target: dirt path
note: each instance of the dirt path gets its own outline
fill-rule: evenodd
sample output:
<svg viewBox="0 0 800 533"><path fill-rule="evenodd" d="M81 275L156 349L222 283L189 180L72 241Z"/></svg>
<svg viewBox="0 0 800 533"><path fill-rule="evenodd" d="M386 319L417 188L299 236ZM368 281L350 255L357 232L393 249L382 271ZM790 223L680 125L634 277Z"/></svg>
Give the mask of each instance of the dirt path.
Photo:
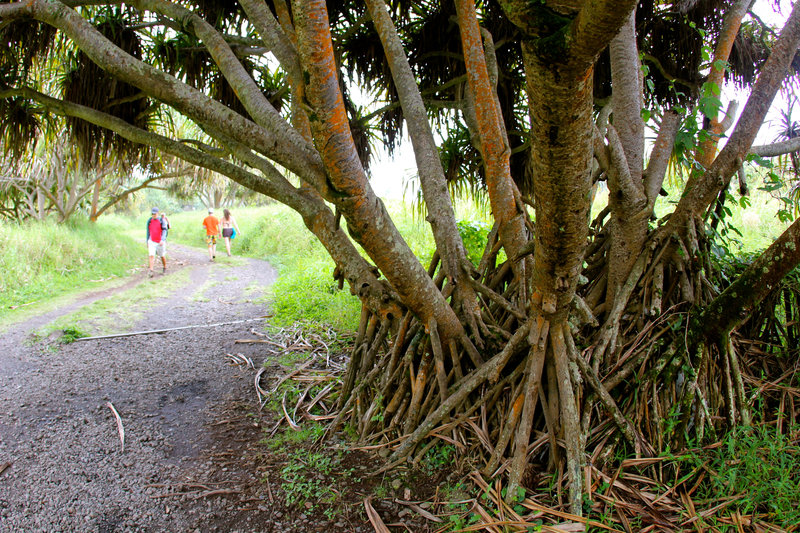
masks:
<svg viewBox="0 0 800 533"><path fill-rule="evenodd" d="M180 330L166 333L59 344L52 338L31 342L30 333L55 319L103 298L115 298L162 283L164 296L154 300L141 321L129 325L134 331L248 319L266 314L265 304L256 302L275 278L274 270L265 262L240 258L210 263L203 251L172 245L169 272L149 280L142 272L118 289L80 299L69 307L17 324L0 339L0 531L311 531L323 528L321 523L284 524L265 493L249 443L264 437L264 422L253 392L253 369L231 365L225 353L245 353L258 365L266 358L257 345L234 345L234 339L249 336L250 328L262 329L262 322ZM125 432L125 448L122 452L116 421L108 402L118 410ZM174 283L183 276L189 283Z"/></svg>

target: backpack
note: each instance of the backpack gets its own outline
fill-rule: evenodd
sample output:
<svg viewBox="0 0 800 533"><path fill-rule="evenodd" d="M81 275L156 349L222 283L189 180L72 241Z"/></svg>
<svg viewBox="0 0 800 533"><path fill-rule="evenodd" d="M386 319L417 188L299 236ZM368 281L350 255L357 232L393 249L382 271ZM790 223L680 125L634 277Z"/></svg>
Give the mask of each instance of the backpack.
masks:
<svg viewBox="0 0 800 533"><path fill-rule="evenodd" d="M171 228L169 220L165 215L161 215L160 219L163 231L164 230L168 230Z"/></svg>
<svg viewBox="0 0 800 533"><path fill-rule="evenodd" d="M157 221L157 219L150 219L148 223L148 239L153 240L153 242L161 242L164 236L163 228L161 223L155 224L153 223Z"/></svg>

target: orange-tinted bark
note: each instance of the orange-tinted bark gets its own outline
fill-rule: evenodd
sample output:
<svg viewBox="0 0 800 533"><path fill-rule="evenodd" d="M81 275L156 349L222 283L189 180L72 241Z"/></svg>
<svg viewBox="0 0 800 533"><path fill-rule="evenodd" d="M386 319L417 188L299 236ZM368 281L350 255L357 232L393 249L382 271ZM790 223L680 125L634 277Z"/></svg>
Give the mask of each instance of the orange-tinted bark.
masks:
<svg viewBox="0 0 800 533"><path fill-rule="evenodd" d="M750 0L738 0L734 5L728 8L721 33L717 41L712 65L706 82L719 88L722 87L725 69L724 63L729 60L730 54L742 21L750 5ZM710 117L709 132L709 137L699 145L696 157L702 168L706 168L713 162L721 135L724 133L722 125L717 116Z"/></svg>
<svg viewBox="0 0 800 533"><path fill-rule="evenodd" d="M315 144L321 156L328 179L334 192L333 200L347 222L350 234L363 248L396 290L402 302L427 323L434 318L440 327L443 341L463 336L463 329L456 316L397 230L380 199L376 197L369 183L356 151L338 82L336 66L325 4L322 0L305 1L295 0L293 6L301 60L307 77L306 96L311 109L309 117Z"/></svg>
<svg viewBox="0 0 800 533"><path fill-rule="evenodd" d="M509 257L516 257L523 249L526 241L524 220L516 202L510 168L510 151L503 133L505 127L489 77L480 30L475 9L474 0L455 0L459 22L463 52L466 66L469 88L473 96L486 174L486 180L493 214L499 225L499 233Z"/></svg>

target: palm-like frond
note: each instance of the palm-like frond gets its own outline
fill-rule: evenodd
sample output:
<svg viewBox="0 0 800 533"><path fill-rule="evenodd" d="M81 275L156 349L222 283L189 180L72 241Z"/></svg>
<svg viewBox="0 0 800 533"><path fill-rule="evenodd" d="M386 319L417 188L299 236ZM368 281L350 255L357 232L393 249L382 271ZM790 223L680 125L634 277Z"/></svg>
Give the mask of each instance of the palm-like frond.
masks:
<svg viewBox="0 0 800 533"><path fill-rule="evenodd" d="M32 20L18 20L0 28L0 74L0 85L11 85L10 80L20 77L24 77L33 65L36 58L41 56L47 52L53 44L56 32L52 26Z"/></svg>
<svg viewBox="0 0 800 533"><path fill-rule="evenodd" d="M67 61L68 69L61 79L62 95L65 100L108 113L142 129L148 129L148 117L153 112L154 106L137 87L121 82L96 65L81 50L69 55ZM148 152L140 145L133 143L110 131L70 116L66 121L70 134L80 149L82 156L88 161L95 161L103 155L113 150L119 159L133 161L146 156ZM128 28L125 19L119 10L109 12L96 27L99 31L123 50L134 57L141 58L142 54L140 39L136 32Z"/></svg>
<svg viewBox="0 0 800 533"><path fill-rule="evenodd" d="M748 21L743 23L732 48L729 60L730 69L726 71L726 80L732 81L740 87L746 87L752 85L761 66L769 56L771 43L770 36L765 34L761 26L752 21Z"/></svg>
<svg viewBox="0 0 800 533"><path fill-rule="evenodd" d="M180 3L201 15L205 20L218 29L240 29L243 21L242 11L239 2L228 0L184 0Z"/></svg>
<svg viewBox="0 0 800 533"><path fill-rule="evenodd" d="M34 106L28 101L22 98L0 99L0 115L3 119L0 123L0 140L6 156L11 155L13 160L18 160L31 144L35 145L41 129L41 122Z"/></svg>
<svg viewBox="0 0 800 533"><path fill-rule="evenodd" d="M214 63L209 53L196 37L183 33L167 38L163 35L157 35L153 37L155 43L152 52L154 62L166 72L175 76L196 88L203 88L216 70Z"/></svg>
<svg viewBox="0 0 800 533"><path fill-rule="evenodd" d="M695 100L703 80L701 69L704 61L703 47L706 42L713 42L713 38L720 30L725 9L730 0L702 0L692 1L680 0L666 4L653 0L644 0L639 3L636 15L638 45L645 58L645 63L648 67L647 84L651 89L644 94L651 105L673 103L687 104Z"/></svg>

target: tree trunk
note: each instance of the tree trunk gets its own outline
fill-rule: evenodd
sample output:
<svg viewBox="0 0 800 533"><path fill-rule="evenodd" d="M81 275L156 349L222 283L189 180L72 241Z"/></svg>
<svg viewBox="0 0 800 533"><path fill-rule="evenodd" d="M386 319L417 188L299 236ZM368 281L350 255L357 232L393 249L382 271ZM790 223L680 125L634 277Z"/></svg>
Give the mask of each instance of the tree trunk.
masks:
<svg viewBox="0 0 800 533"><path fill-rule="evenodd" d="M368 182L354 145L339 85L325 4L323 0L305 1L294 0L293 5L302 61L308 76L306 95L313 111L311 125L315 144L321 156L335 198L334 202L347 221L349 232L385 275L404 303L426 323L435 320L441 329L441 335L445 340L462 338L465 333L457 317L395 227L380 199L376 197Z"/></svg>
<svg viewBox="0 0 800 533"><path fill-rule="evenodd" d="M737 328L750 316L753 309L773 290L778 286L780 281L800 264L800 219L798 219L783 232L768 249L761 253L753 263L703 311L698 322L702 325L703 333L710 339L714 340L726 337L733 330Z"/></svg>
<svg viewBox="0 0 800 533"><path fill-rule="evenodd" d="M613 302L620 287L626 280L648 237L648 220L651 213L644 190L643 175L644 143L644 123L641 117L643 105L640 78L640 65L636 43L634 9L609 47L610 51L613 87L612 100L613 126L609 125L611 161L608 178L611 218L609 226L610 246L608 257L608 267L607 300Z"/></svg>
<svg viewBox="0 0 800 533"><path fill-rule="evenodd" d="M94 185L90 214L90 222L96 222L99 215L98 208L99 210L99 201L101 186L102 179L103 178L99 177L95 180Z"/></svg>

